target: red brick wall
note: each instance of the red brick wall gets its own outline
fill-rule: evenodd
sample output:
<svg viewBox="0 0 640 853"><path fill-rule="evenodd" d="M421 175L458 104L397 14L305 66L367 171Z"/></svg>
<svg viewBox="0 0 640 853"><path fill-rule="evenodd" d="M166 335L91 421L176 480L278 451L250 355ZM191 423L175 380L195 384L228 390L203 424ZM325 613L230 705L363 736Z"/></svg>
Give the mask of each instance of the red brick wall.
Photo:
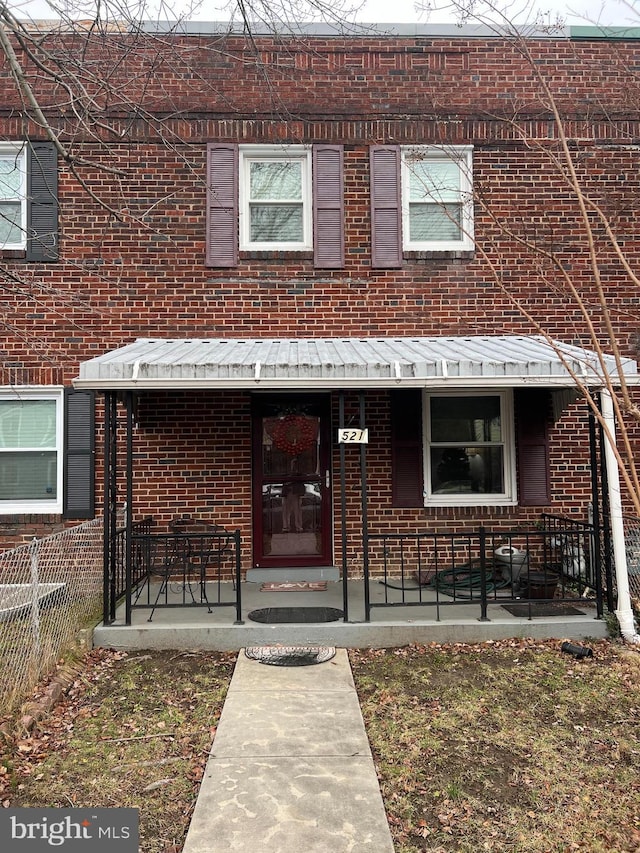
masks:
<svg viewBox="0 0 640 853"><path fill-rule="evenodd" d="M170 110L163 139L139 118L130 122L116 98L110 121L125 134L122 139L105 132L105 147L81 134L72 147L85 158L121 171L120 175L92 166L63 167L60 178L61 261L50 265L30 265L5 259L4 266L21 280L20 286L7 284L2 299L7 333L2 348L3 384L71 383L82 361L141 337L456 335L537 332L531 317L558 339L589 345L585 321L568 295L562 271L541 259L539 248L555 252L576 287L592 301L596 296L577 199L552 160L560 151L532 69L545 74L567 116L578 177L612 222L632 266L637 268L639 244L636 232L639 179L637 152L626 144L640 135L634 73L637 42L543 40L530 43L535 63L526 62L519 48L498 39L321 39L283 49L267 38L259 41L261 66L255 66L251 45L241 40L189 38L169 54L151 42L139 46L121 66L121 80L135 67L149 110ZM339 142L345 145L346 262L343 270L315 271L311 259L290 255L243 255L236 269L205 268L205 146L213 139L246 142ZM204 508L248 536L250 514L249 398L238 395L166 395L140 401L140 423L136 431L136 505L164 522L186 510ZM369 145L382 142L474 144L477 249L474 258L407 258L401 270L371 270ZM394 510L390 507L388 409L383 395L368 397L375 437L368 450L371 522L382 529L486 523L505 525L537 517L537 510L481 509ZM584 511L589 495L587 443L576 445L573 419L565 418L554 430L552 458L554 512ZM602 226L597 226L602 276L625 355L634 355L631 343L637 327L638 288L604 242ZM60 519L0 518L3 545L57 526ZM22 126L7 109L18 104L8 82L0 104L0 138L21 138ZM357 471L350 470L349 505L357 519ZM589 312L607 350L602 317L595 304ZM95 46L96 63L109 61L111 47ZM53 105L58 96L39 83Z"/></svg>

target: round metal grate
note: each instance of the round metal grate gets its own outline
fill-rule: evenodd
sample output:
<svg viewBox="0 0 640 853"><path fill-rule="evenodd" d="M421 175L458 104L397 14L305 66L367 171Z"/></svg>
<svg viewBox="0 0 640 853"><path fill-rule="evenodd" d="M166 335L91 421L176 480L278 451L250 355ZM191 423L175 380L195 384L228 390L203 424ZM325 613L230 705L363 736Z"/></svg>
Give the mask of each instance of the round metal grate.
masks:
<svg viewBox="0 0 640 853"><path fill-rule="evenodd" d="M281 666L304 666L322 663L330 660L335 656L336 650L332 647L275 646L245 648L245 657L268 665Z"/></svg>

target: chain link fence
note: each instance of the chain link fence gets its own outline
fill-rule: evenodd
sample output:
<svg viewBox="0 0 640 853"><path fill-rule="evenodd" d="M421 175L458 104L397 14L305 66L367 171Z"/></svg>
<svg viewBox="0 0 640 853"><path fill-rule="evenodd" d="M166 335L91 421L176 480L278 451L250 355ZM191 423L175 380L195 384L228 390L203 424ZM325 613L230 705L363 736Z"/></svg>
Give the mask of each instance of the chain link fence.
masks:
<svg viewBox="0 0 640 853"><path fill-rule="evenodd" d="M51 671L64 649L72 645L83 627L100 618L103 592L103 519L97 518L90 521L0 554L0 715L5 715L19 704L40 679Z"/></svg>
<svg viewBox="0 0 640 853"><path fill-rule="evenodd" d="M635 601L640 603L640 519L626 517L624 520L624 532L630 595Z"/></svg>

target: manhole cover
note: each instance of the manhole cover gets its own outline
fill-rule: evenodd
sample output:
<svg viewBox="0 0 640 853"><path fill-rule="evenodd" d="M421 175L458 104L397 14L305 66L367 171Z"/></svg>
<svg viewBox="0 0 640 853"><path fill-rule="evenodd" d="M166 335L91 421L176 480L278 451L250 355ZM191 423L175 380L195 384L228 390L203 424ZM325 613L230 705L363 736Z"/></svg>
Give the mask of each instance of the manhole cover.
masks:
<svg viewBox="0 0 640 853"><path fill-rule="evenodd" d="M324 607L274 607L254 610L248 613L248 619L265 624L302 623L319 623L337 621L343 617L343 611L336 608Z"/></svg>
<svg viewBox="0 0 640 853"><path fill-rule="evenodd" d="M253 647L244 649L247 658L269 665L280 666L304 666L322 663L331 660L335 655L335 648L331 647Z"/></svg>

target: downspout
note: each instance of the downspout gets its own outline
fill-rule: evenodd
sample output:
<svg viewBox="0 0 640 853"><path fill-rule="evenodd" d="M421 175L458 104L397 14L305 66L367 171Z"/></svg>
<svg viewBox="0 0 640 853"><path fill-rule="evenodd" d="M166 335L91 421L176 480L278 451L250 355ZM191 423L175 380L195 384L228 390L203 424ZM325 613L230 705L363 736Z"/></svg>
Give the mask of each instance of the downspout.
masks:
<svg viewBox="0 0 640 853"><path fill-rule="evenodd" d="M602 414L611 436L611 442L606 438L604 440L610 510L611 530L616 578L618 608L614 611L618 620L622 637L627 643L640 644L640 635L636 632L630 596L623 521L619 472L616 458L611 443L615 441L615 421L611 393L607 390L601 390Z"/></svg>

